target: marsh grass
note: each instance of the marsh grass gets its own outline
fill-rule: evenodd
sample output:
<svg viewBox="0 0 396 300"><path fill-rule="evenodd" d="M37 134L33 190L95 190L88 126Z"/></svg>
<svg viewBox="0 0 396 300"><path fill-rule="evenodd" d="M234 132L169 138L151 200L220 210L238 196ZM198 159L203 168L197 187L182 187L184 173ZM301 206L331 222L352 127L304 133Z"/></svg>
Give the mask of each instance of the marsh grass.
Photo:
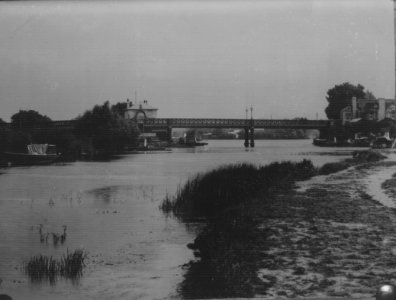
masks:
<svg viewBox="0 0 396 300"><path fill-rule="evenodd" d="M83 269L85 266L85 261L87 254L84 250L78 249L73 252L68 252L59 259L58 260L49 255L49 257L44 255L33 256L24 266L25 271L28 276L32 281L37 282L48 280L52 284L54 284L59 276L61 276L65 278L74 280L80 278L82 275Z"/></svg>
<svg viewBox="0 0 396 300"><path fill-rule="evenodd" d="M333 162L324 164L321 168L318 169L318 175L327 175L341 171L353 166L360 164L370 163L377 162L386 158L387 157L377 150L366 150L364 151L354 151L352 155L354 157L338 162Z"/></svg>
<svg viewBox="0 0 396 300"><path fill-rule="evenodd" d="M262 167L257 167L247 163L224 166L204 174L199 174L188 180L183 186L179 186L174 197L172 197L167 194L160 207L166 213L172 212L177 216L184 216L182 215L211 217L230 207L248 202L256 195L260 192L265 191L269 192L272 189L286 189L291 187L295 181L307 179L316 174L316 170L311 161L306 160L297 163L291 162L278 162Z"/></svg>

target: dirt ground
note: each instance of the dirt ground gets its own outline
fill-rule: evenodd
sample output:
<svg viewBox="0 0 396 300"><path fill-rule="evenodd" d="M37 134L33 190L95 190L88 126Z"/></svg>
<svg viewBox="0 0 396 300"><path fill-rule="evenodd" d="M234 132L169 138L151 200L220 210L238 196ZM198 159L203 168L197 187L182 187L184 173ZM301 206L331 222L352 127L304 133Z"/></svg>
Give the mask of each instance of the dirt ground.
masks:
<svg viewBox="0 0 396 300"><path fill-rule="evenodd" d="M372 298L380 285L386 283L396 283L396 209L392 207L394 197L396 203L396 178L391 176L396 172L396 163L388 161L354 167L338 173L326 176L319 176L302 183L293 191L278 196L271 206L271 215L265 216L261 229L270 232L262 251L262 261L258 275L262 283L266 285L265 293L256 296L280 298L299 297L335 297Z"/></svg>

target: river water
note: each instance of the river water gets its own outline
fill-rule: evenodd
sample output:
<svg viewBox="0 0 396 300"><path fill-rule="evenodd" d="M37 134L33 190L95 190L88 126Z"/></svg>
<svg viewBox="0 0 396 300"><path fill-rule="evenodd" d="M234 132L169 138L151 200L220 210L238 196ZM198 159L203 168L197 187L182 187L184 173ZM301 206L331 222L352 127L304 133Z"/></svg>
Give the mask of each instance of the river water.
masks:
<svg viewBox="0 0 396 300"><path fill-rule="evenodd" d="M192 252L185 246L194 240L196 227L192 224L188 226L163 215L158 208L166 193L172 194L190 176L226 164L244 162L262 165L275 161L311 159L316 166L345 158L354 149L321 148L312 146L311 140L258 140L254 149L244 149L240 140L210 140L208 146L191 149L175 149L171 151L128 154L108 162L77 162L44 166L18 167L0 170L0 293L10 294L14 299L156 299L177 297L177 286L183 279L183 264L194 258ZM34 255L43 254L59 257L68 250L72 251L78 248L84 248L89 254L87 266L81 279L77 283L62 279L53 285L46 282L32 283L25 275L22 268L23 263ZM40 242L39 223L43 233L61 233L63 224L67 226L67 237L64 244L55 246L52 242Z"/></svg>

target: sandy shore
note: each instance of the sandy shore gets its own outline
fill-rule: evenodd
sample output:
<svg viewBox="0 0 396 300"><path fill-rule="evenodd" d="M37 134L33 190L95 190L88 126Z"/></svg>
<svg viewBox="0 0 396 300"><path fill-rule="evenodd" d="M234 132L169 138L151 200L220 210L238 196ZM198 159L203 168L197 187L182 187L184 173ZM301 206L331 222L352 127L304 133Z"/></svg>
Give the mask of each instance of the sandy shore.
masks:
<svg viewBox="0 0 396 300"><path fill-rule="evenodd" d="M392 177L396 170L395 162L388 160L379 163L360 165L332 175L315 177L308 181L301 183L299 189L280 195L271 204L271 215L263 215L263 223L260 228L266 232L267 238L261 254L263 258L258 275L264 287L263 293L256 296L280 298L299 297L332 297L373 298L379 285L386 283L396 283L396 178Z"/></svg>

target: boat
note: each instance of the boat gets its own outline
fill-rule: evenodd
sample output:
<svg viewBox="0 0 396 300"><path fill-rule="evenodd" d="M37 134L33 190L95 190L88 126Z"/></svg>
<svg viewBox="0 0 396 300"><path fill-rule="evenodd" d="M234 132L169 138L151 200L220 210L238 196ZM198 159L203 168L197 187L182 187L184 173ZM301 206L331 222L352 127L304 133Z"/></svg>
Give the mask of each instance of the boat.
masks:
<svg viewBox="0 0 396 300"><path fill-rule="evenodd" d="M362 137L358 138L355 138L353 141L353 147L370 147L371 145L371 140L367 137Z"/></svg>
<svg viewBox="0 0 396 300"><path fill-rule="evenodd" d="M316 137L313 141L313 143L315 146L326 147L333 147L337 146L337 142L335 137L333 141L332 140L317 138Z"/></svg>
<svg viewBox="0 0 396 300"><path fill-rule="evenodd" d="M138 139L138 141L137 146L127 146L124 150L124 152L128 153L129 152L150 151L164 151L168 149L167 146L166 148L167 144L166 142L161 142L155 134L145 133L147 134L141 134L141 135Z"/></svg>
<svg viewBox="0 0 396 300"><path fill-rule="evenodd" d="M203 142L195 138L191 139L186 139L182 137L180 138L179 138L178 142L174 143L171 144L170 147L177 148L190 148L200 146L205 146L209 144L207 142Z"/></svg>
<svg viewBox="0 0 396 300"><path fill-rule="evenodd" d="M372 145L372 148L376 148L378 149L385 148L393 148L394 146L394 140L390 139L386 137L379 137L375 139Z"/></svg>
<svg viewBox="0 0 396 300"><path fill-rule="evenodd" d="M376 137L372 144L372 148L393 148L395 147L396 139L391 139L389 133L390 132L384 132L386 133L382 136Z"/></svg>
<svg viewBox="0 0 396 300"><path fill-rule="evenodd" d="M371 145L371 141L370 139L366 137L361 137L363 138L347 139L349 140L337 141L335 137L333 140L324 139L316 138L312 141L315 146L326 147L370 147Z"/></svg>
<svg viewBox="0 0 396 300"><path fill-rule="evenodd" d="M59 156L56 150L56 146L49 144L28 144L26 153L14 152L2 152L3 159L8 166L17 165L36 165L49 164L53 162L59 158Z"/></svg>

